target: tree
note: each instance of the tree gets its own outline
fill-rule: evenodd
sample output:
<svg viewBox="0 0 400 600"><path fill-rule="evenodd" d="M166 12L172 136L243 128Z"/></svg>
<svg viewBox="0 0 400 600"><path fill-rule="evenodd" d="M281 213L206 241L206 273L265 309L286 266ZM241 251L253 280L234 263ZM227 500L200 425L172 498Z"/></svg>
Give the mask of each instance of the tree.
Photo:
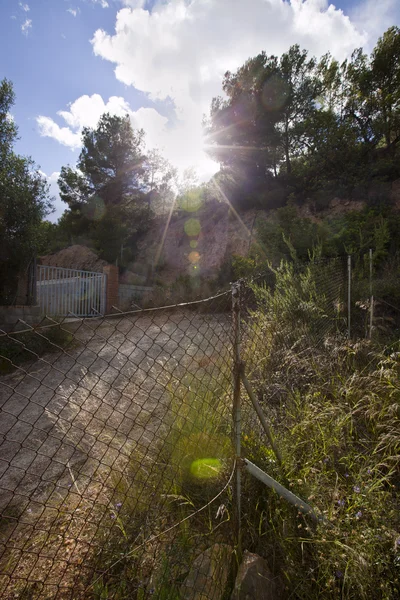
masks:
<svg viewBox="0 0 400 600"><path fill-rule="evenodd" d="M38 233L40 224L43 218L51 212L52 206L48 193L49 187L46 181L31 158L19 156L13 150L13 146L17 138L18 129L9 113L15 101L12 83L5 79L0 82L0 254L1 258L0 269L0 301L4 303L11 303L15 301L18 278L27 267L39 244Z"/></svg>
<svg viewBox="0 0 400 600"><path fill-rule="evenodd" d="M140 183L144 173L143 164L144 160L143 143L144 134L143 130L133 130L128 115L124 117L115 116L107 113L101 117L96 129L84 128L82 134L82 149L77 164L77 168L73 169L69 166L63 168L58 182L61 190L60 197L72 208L81 207L95 197L100 197L104 206L117 205L133 201L140 195Z"/></svg>
<svg viewBox="0 0 400 600"><path fill-rule="evenodd" d="M264 52L249 60L233 74L226 72L222 87L228 99L215 98L212 102L208 130L209 153L221 163L227 192L249 206L280 206L285 196L274 180L285 173L290 179L293 159L304 154L309 144L307 126L317 111L317 100L322 90L322 83L319 77L316 60L307 56L307 52L294 45L279 59Z"/></svg>
<svg viewBox="0 0 400 600"><path fill-rule="evenodd" d="M149 208L152 208L153 212L163 214L169 210L175 198L175 189L177 185L177 179L178 175L177 171L165 157L164 158L158 149L152 149L146 153L144 161L144 182Z"/></svg>
<svg viewBox="0 0 400 600"><path fill-rule="evenodd" d="M384 138L387 149L390 155L394 156L396 147L400 140L400 29L397 27L390 27L378 41L371 58L371 74L374 90L374 101L377 113L375 124L376 129Z"/></svg>
<svg viewBox="0 0 400 600"><path fill-rule="evenodd" d="M151 213L146 194L146 174L144 148L144 130L133 130L128 116L124 117L114 116L107 113L101 117L96 129L84 128L82 135L83 146L75 170L69 166L62 168L59 180L60 196L71 208L64 214L62 225L72 241L73 237L89 239L99 251L100 255L111 262L121 258L121 249L127 246L132 247L136 239L147 227Z"/></svg>

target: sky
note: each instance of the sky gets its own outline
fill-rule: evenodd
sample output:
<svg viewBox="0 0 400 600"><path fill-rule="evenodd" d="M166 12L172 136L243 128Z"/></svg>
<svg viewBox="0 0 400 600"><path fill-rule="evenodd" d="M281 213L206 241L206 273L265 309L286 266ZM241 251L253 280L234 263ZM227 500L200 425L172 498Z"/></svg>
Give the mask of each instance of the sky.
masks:
<svg viewBox="0 0 400 600"><path fill-rule="evenodd" d="M17 100L11 113L19 128L20 137L16 149L19 153L32 156L50 183L56 209L49 219L55 222L66 206L58 197L57 179L62 165L74 165L79 155L81 129L85 126L94 127L102 113L129 114L134 127L144 127L148 148L158 147L171 162L181 170L191 166L196 167L200 181L206 181L219 167L204 154L201 125L202 115L208 112L212 97L221 94L222 75L228 70L234 70L250 57L264 50L269 54L279 55L296 42L319 57L329 51L338 59L345 59L358 46L370 52L381 34L391 25L400 25L400 0L296 0L25 0L0 0L0 79L6 77L13 82Z"/></svg>

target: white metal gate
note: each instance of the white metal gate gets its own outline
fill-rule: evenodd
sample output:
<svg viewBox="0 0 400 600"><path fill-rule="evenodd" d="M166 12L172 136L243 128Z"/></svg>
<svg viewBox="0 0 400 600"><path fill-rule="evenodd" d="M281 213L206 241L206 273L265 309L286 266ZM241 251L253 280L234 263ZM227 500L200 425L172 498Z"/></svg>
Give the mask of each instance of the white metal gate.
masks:
<svg viewBox="0 0 400 600"><path fill-rule="evenodd" d="M57 316L85 317L103 315L105 311L106 299L106 276L102 273L48 266L38 265L37 270L37 282L36 286L37 296L37 303L41 308L42 315Z"/></svg>

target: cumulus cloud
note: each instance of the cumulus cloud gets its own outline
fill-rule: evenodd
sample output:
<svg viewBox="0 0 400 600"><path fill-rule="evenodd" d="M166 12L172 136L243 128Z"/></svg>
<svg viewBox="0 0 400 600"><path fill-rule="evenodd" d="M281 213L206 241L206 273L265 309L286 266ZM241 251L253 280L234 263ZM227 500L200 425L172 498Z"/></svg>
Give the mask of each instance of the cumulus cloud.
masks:
<svg viewBox="0 0 400 600"><path fill-rule="evenodd" d="M44 137L49 137L54 139L63 145L70 147L72 149L77 149L80 145L80 134L72 132L70 128L66 127L61 127L50 118L45 116L40 116L36 118L39 129L40 135Z"/></svg>
<svg viewBox="0 0 400 600"><path fill-rule="evenodd" d="M377 38L381 36L384 31L391 26L395 24L400 24L400 3L396 0L382 0L378 3L374 0L363 0L354 6L350 13L350 17L359 30L365 32L368 38L366 50L370 51L374 45Z"/></svg>
<svg viewBox="0 0 400 600"><path fill-rule="evenodd" d="M281 54L292 44L297 43L309 49L312 54L320 55L329 50L337 57L341 59L349 55L354 48L364 44L367 38L366 33L360 33L348 17L324 0L292 0L288 2L276 0L194 0L189 3L184 0L172 0L167 3L158 1L151 11L140 8L123 8L117 14L114 34L98 29L91 40L95 54L115 64L115 73L118 80L149 94L152 98L163 99L170 97L175 101L178 111L186 118L207 109L212 96L220 93L223 74L227 69L234 70L247 59L263 50L270 54Z"/></svg>
<svg viewBox="0 0 400 600"><path fill-rule="evenodd" d="M21 2L19 2L19 7L25 12L29 12L30 8L28 4L25 4Z"/></svg>
<svg viewBox="0 0 400 600"><path fill-rule="evenodd" d="M61 110L57 113L65 122L68 127L60 127L51 117L43 116L36 117L40 134L54 139L72 149L78 149L81 145L81 133L84 126L95 128L101 116L107 112L113 115L123 116L128 114L135 129L143 128L146 132L146 140L150 147L157 146L165 133L165 129L168 119L160 114L153 108L140 108L136 111L132 111L128 102L123 97L112 96L106 103L98 93L91 96L83 95L69 105L68 110Z"/></svg>
<svg viewBox="0 0 400 600"><path fill-rule="evenodd" d="M193 165L197 166L200 179L204 180L210 177L217 169L217 165L205 156L201 145L202 133L200 121L192 124L189 133L185 123L180 123L174 128L168 127L168 119L152 107L142 107L135 111L131 109L129 104L123 97L111 96L106 103L98 93L91 96L83 95L69 105L68 110L61 110L56 114L63 119L67 126L60 126L53 118L46 116L40 116L36 119L40 135L54 139L60 143L75 150L81 147L81 133L84 126L92 127L96 126L102 114L106 112L120 116L129 115L134 129L144 129L146 136L146 142L147 148L159 148L172 163L183 169Z"/></svg>
<svg viewBox="0 0 400 600"><path fill-rule="evenodd" d="M31 19L27 19L22 23L21 28L21 30L24 35L28 35L29 31L32 27L32 21Z"/></svg>
<svg viewBox="0 0 400 600"><path fill-rule="evenodd" d="M75 17L80 13L80 9L78 8L68 8L67 11L69 13L74 17Z"/></svg>

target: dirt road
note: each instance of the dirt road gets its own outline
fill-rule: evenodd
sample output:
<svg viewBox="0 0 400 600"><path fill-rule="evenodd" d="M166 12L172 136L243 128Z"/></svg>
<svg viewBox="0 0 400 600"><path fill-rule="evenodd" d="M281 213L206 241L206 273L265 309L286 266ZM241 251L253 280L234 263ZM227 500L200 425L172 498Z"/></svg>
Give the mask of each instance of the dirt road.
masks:
<svg viewBox="0 0 400 600"><path fill-rule="evenodd" d="M145 316L79 321L67 325L74 338L73 346L45 356L12 374L0 378L0 509L2 517L0 524L0 591L0 597L12 598L20 587L36 581L47 583L46 592L33 597L62 597L60 583L52 580L61 577L56 561L70 564L72 557L85 540L84 534L77 540L76 517L86 524L86 547L90 528L90 515L101 506L109 508L111 477L123 472L134 449L146 455L162 442L171 389L187 372L218 360L229 336L229 314L199 314L189 312L149 313ZM49 534L62 513L66 525L61 536L55 536L49 548ZM75 552L65 550L66 539L74 540ZM64 594L69 589L64 576ZM34 550L28 546L31 539Z"/></svg>

